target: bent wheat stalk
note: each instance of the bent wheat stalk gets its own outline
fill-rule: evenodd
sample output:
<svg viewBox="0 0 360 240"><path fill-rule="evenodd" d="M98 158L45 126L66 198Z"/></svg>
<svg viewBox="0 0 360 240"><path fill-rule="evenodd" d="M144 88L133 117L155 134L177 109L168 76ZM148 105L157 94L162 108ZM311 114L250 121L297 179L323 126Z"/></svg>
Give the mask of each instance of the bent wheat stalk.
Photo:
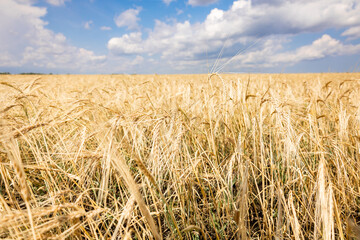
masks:
<svg viewBox="0 0 360 240"><path fill-rule="evenodd" d="M133 177L132 176L129 168L125 162L125 161L119 154L115 154L116 158L112 157L112 164L114 167L120 174L124 179L131 193L135 198L135 199L139 206L141 213L143 214L149 225L152 233L153 234L155 239L158 240L162 239L160 235L157 227L152 217L151 217L149 209L148 209L144 200Z"/></svg>

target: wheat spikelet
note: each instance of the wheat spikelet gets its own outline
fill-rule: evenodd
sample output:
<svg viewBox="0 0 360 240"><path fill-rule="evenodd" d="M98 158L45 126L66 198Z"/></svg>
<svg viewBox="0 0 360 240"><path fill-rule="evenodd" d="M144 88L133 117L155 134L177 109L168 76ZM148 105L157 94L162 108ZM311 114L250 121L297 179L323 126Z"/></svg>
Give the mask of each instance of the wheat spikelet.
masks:
<svg viewBox="0 0 360 240"><path fill-rule="evenodd" d="M12 161L14 169L18 179L21 191L22 196L25 202L26 201L30 201L31 199L30 193L26 182L26 176L21 158L20 153L17 142L14 138L11 138L8 143L9 148L8 152L8 156L11 161Z"/></svg>
<svg viewBox="0 0 360 240"><path fill-rule="evenodd" d="M291 215L290 219L294 234L295 239L297 240L304 239L302 234L300 226L297 215L294 205L293 195L291 191L289 197L288 201L288 205L290 209L289 209L291 212L290 216Z"/></svg>
<svg viewBox="0 0 360 240"><path fill-rule="evenodd" d="M326 240L331 240L335 239L334 229L333 210L333 195L332 191L331 184L327 184L326 167L324 158L322 157L319 164L318 170L317 189L316 204L315 219L315 223L314 238L317 239L318 234L319 230L322 230L322 238Z"/></svg>
<svg viewBox="0 0 360 240"><path fill-rule="evenodd" d="M155 179L145 165L142 160L138 156L134 155L133 154L133 158L136 163L138 167L141 171L149 180L156 189L157 193L160 195L161 199L165 205L166 206L166 210L169 212L172 222L172 223L175 227L176 230L178 234L178 238L182 239L181 231L180 230L177 223L176 222L174 214L172 211L171 207L168 205L166 199L158 185L155 180Z"/></svg>
<svg viewBox="0 0 360 240"><path fill-rule="evenodd" d="M26 181L26 176L21 158L19 147L16 139L12 138L10 138L7 144L8 148L8 156L11 161L13 164L14 169L18 179L21 191L21 194L25 202L28 212L29 219L34 240L35 239L37 239L37 234L36 236L34 224L32 216L30 204L31 198L30 192Z"/></svg>
<svg viewBox="0 0 360 240"><path fill-rule="evenodd" d="M161 238L159 234L157 226L156 226L154 221L150 214L150 212L145 203L136 183L131 174L130 170L126 164L124 159L121 156L117 155L115 161L115 158L111 159L114 167L121 175L124 179L128 186L130 191L134 197L139 206L141 213L143 214L149 225L152 233L154 236L155 240L160 240Z"/></svg>
<svg viewBox="0 0 360 240"><path fill-rule="evenodd" d="M111 240L115 240L117 238L118 234L119 231L124 221L127 220L127 222L130 218L134 207L135 201L135 197L131 196L128 200L126 204L122 213L121 214L114 232L112 237ZM128 231L125 235L129 233Z"/></svg>
<svg viewBox="0 0 360 240"><path fill-rule="evenodd" d="M237 213L235 220L238 226L239 231L238 234L238 239L247 239L247 233L246 220L248 213L248 179L249 175L248 170L248 163L246 160L242 162L241 155L243 154L241 138L241 137L240 133L237 140L236 149L237 156L236 156L238 163L239 161L240 167L241 179L240 196L237 203L239 210L235 213Z"/></svg>

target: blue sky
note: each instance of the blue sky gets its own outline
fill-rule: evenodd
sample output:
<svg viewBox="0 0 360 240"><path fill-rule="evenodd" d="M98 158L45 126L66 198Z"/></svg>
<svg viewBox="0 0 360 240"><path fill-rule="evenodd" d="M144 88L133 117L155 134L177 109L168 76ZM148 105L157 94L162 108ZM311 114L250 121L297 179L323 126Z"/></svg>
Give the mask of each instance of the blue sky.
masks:
<svg viewBox="0 0 360 240"><path fill-rule="evenodd" d="M337 72L360 71L360 0L240 0L234 1L222 0L69 0L0 0L0 72L8 71L12 73L29 72L89 74L132 73L197 73L220 72Z"/></svg>

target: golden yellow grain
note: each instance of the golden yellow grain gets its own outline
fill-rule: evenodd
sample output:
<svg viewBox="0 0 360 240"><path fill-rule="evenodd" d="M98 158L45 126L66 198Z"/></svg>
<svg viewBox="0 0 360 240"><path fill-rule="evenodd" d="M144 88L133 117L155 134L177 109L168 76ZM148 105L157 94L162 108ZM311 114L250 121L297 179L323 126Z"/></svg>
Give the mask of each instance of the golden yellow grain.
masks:
<svg viewBox="0 0 360 240"><path fill-rule="evenodd" d="M0 239L114 239L135 237L141 239L337 239L357 238L360 221L360 175L359 171L360 147L360 73L308 74L216 74L209 75L102 75L2 76L0 83Z"/></svg>

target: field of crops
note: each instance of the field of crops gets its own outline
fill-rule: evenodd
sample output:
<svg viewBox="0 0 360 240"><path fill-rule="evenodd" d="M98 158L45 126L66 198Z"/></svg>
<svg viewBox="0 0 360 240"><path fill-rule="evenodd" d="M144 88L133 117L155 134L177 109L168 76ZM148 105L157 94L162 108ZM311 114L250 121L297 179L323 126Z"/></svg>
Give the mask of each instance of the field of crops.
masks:
<svg viewBox="0 0 360 240"><path fill-rule="evenodd" d="M360 73L344 74L294 74L180 75L27 75L5 75L0 77L0 238L11 239L339 239L360 238Z"/></svg>

